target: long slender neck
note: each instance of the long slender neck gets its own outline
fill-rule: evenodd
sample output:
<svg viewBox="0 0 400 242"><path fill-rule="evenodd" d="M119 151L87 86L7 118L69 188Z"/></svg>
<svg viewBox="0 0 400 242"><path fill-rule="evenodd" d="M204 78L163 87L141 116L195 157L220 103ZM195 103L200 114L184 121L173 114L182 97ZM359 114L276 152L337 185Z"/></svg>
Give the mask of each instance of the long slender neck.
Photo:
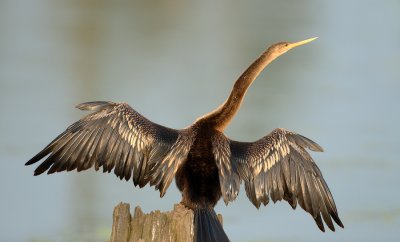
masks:
<svg viewBox="0 0 400 242"><path fill-rule="evenodd" d="M242 102L244 98L246 92L249 87L265 67L274 60L277 56L269 49L264 52L261 56L252 63L238 79L235 83L230 95L226 101L219 107L213 111L199 119L211 124L214 128L222 132L226 128L233 118L239 109Z"/></svg>

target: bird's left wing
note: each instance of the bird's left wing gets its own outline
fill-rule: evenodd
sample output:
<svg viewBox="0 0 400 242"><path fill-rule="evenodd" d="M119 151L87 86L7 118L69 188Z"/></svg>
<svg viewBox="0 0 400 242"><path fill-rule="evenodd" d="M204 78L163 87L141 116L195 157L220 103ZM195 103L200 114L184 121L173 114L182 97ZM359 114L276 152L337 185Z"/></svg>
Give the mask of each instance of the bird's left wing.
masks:
<svg viewBox="0 0 400 242"><path fill-rule="evenodd" d="M152 122L141 115L125 103L101 102L89 102L78 105L78 109L95 111L70 126L39 153L27 162L26 166L35 163L47 157L36 169L34 174L38 175L46 171L50 174L56 172L76 170L81 171L94 166L96 170L102 167L104 173L113 171L119 178L128 180L132 177L134 184L141 187L149 183L160 190L160 196L164 195L179 166L186 158L192 142L193 133L182 130L171 129Z"/></svg>
<svg viewBox="0 0 400 242"><path fill-rule="evenodd" d="M320 146L304 136L282 129L276 129L268 135L255 142L239 142L231 140L219 133L213 137L213 151L219 170L220 185L224 201L227 203L235 199L239 191L241 180L245 183L246 194L253 204L258 208L262 204L267 205L270 199L274 202L285 199L294 209L298 202L304 210L311 214L320 229L324 232L324 226L322 222L321 216L330 229L334 231L334 226L332 222L331 217L339 226L344 227L338 216L337 210L332 196L326 183L319 169L305 149L307 148L316 151L323 151Z"/></svg>

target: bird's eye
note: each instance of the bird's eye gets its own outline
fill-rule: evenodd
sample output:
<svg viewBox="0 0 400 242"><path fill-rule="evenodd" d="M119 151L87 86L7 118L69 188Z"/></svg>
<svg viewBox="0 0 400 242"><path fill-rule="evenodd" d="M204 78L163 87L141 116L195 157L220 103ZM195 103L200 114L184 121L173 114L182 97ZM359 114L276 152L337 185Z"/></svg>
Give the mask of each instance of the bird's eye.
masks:
<svg viewBox="0 0 400 242"><path fill-rule="evenodd" d="M288 45L288 43L284 43L286 44L283 46L287 47Z"/></svg>

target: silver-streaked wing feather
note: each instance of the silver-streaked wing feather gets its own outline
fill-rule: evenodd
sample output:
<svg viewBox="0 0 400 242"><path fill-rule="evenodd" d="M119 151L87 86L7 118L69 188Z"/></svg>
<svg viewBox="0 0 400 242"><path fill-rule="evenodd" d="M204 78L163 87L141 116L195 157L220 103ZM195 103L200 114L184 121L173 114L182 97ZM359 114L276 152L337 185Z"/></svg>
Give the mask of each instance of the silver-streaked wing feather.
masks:
<svg viewBox="0 0 400 242"><path fill-rule="evenodd" d="M314 151L323 151L319 145L307 138L298 134L282 129L276 129L266 136L255 142L239 142L228 139L221 133L217 135L213 140L214 154L220 173L219 173L221 189L225 203L235 199L242 179L244 181L246 193L251 202L258 208L262 204L267 205L270 199L274 202L284 199L295 209L298 202L305 211L311 214L320 229L324 231L323 219L331 230L335 230L332 219L340 226L344 227L339 218L335 203L328 187L319 169L311 157L305 149L307 148Z"/></svg>
<svg viewBox="0 0 400 242"><path fill-rule="evenodd" d="M41 151L25 164L29 165L35 163L45 158L43 162L36 168L34 174L39 175L46 171L50 174L56 172L76 170L80 171L88 169L94 166L97 171L101 167L105 173L114 170L115 175L122 179L128 180L132 178L134 184L143 187L148 183L155 186L160 192L160 196L164 195L174 176L177 169L186 158L193 140L193 134L184 130L175 130L154 123L148 120L125 103L101 102L89 102L77 105L80 110L90 110L95 111L84 117L70 126Z"/></svg>
<svg viewBox="0 0 400 242"><path fill-rule="evenodd" d="M231 201L235 200L239 192L241 182L243 181L241 177L245 177L239 175L238 167L238 163L234 156L232 156L230 145L230 140L221 133L218 133L212 137L212 144L213 152L218 170L219 174L220 186L223 199L226 205Z"/></svg>

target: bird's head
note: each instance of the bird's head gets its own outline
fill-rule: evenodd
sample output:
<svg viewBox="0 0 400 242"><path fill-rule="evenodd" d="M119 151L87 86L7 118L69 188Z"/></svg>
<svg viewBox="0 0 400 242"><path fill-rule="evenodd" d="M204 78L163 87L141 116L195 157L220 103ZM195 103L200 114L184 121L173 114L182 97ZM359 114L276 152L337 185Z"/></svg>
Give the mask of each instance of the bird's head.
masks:
<svg viewBox="0 0 400 242"><path fill-rule="evenodd" d="M311 38L304 40L296 42L280 42L273 45L269 47L267 51L264 53L267 53L271 55L271 59L274 59L285 53L291 49L308 43L318 38L319 37L313 37L315 38Z"/></svg>

